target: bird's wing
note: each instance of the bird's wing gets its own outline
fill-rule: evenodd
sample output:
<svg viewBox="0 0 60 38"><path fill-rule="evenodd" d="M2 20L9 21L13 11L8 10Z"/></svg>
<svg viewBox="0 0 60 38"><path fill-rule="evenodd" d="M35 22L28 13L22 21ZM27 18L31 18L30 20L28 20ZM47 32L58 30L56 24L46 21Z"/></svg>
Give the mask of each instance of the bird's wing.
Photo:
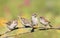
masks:
<svg viewBox="0 0 60 38"><path fill-rule="evenodd" d="M48 20L44 18L45 22L50 22Z"/></svg>
<svg viewBox="0 0 60 38"><path fill-rule="evenodd" d="M27 19L25 19L24 22L26 24L30 24L30 21Z"/></svg>

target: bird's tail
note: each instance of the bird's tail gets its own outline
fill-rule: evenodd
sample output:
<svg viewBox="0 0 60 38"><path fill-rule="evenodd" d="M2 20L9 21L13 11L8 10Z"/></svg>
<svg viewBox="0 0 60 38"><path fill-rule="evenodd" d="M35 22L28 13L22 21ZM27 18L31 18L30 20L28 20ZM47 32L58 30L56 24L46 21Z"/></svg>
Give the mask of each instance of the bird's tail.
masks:
<svg viewBox="0 0 60 38"><path fill-rule="evenodd" d="M49 25L50 27L54 27L50 24Z"/></svg>

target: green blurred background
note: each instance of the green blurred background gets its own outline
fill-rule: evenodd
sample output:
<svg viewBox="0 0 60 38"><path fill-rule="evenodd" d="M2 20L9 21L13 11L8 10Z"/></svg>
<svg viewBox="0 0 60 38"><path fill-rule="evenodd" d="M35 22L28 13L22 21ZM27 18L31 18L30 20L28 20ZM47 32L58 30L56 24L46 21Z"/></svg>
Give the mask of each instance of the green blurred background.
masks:
<svg viewBox="0 0 60 38"><path fill-rule="evenodd" d="M30 19L32 14L35 13L39 16L37 17L43 16L50 21L52 25L58 27L60 24L60 0L0 0L0 17L11 19L17 18L18 15L21 15L27 18L28 19ZM38 31L31 34L31 36L28 34L22 35L22 37L20 38L60 38L59 34L60 36L60 31L54 30L50 30L46 31L39 31L38 33ZM41 24L40 23L40 25L41 25Z"/></svg>

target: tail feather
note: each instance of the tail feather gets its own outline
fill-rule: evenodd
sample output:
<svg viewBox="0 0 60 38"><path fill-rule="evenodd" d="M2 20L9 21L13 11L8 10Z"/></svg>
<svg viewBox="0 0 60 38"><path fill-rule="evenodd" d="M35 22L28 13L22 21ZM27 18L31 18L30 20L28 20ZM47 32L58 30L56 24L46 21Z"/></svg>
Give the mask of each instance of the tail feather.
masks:
<svg viewBox="0 0 60 38"><path fill-rule="evenodd" d="M49 24L50 27L54 27L53 26Z"/></svg>

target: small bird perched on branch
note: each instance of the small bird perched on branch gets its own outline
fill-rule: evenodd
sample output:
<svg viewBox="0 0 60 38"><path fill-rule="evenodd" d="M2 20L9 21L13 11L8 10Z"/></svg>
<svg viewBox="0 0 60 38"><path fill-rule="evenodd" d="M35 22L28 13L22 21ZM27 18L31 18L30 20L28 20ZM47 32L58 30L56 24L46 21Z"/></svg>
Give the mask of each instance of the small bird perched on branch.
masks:
<svg viewBox="0 0 60 38"><path fill-rule="evenodd" d="M16 26L18 25L18 21L15 19L11 21L10 20L7 24L6 22L8 29L12 31L13 30L18 29Z"/></svg>
<svg viewBox="0 0 60 38"><path fill-rule="evenodd" d="M46 27L49 25L52 29L52 25L50 25L50 22L43 17L40 17L40 23L44 25Z"/></svg>
<svg viewBox="0 0 60 38"><path fill-rule="evenodd" d="M32 25L33 29L32 28L31 32L35 32L34 31L35 28L33 27L38 25L38 21L37 14L34 13L31 18Z"/></svg>
<svg viewBox="0 0 60 38"><path fill-rule="evenodd" d="M7 24L7 28L10 29L3 34L0 34L0 36L12 31L18 29L18 27L15 27L18 25L18 21L15 19L6 23Z"/></svg>
<svg viewBox="0 0 60 38"><path fill-rule="evenodd" d="M21 21L21 23L25 26L23 27L27 28L31 27L31 23L28 19L20 17L19 15L18 17Z"/></svg>

